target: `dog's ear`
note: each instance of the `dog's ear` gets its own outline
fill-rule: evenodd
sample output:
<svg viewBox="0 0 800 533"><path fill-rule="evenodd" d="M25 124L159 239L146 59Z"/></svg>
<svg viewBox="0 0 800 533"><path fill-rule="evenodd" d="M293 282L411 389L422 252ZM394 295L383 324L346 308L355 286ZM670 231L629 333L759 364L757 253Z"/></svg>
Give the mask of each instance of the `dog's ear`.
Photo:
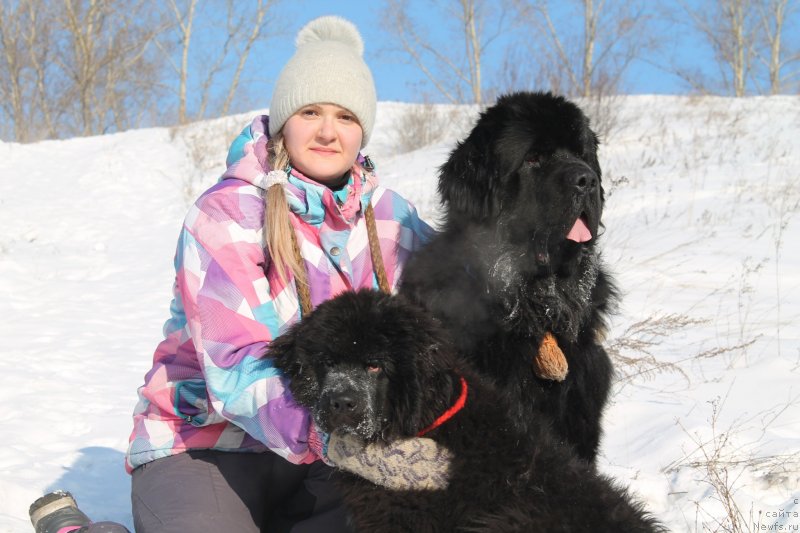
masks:
<svg viewBox="0 0 800 533"><path fill-rule="evenodd" d="M430 404L444 389L430 386L435 380L434 375L441 373L443 367L435 357L434 351L440 340L441 330L432 316L420 307L401 295L392 296L381 295L375 297L375 316L379 318L384 333L391 342L391 365L387 372L388 386L385 390L386 408L386 423L382 431L383 438L387 439L413 437L422 429L428 410L433 408Z"/></svg>
<svg viewBox="0 0 800 533"><path fill-rule="evenodd" d="M311 364L305 364L305 357L301 354L296 342L297 337L300 333L300 324L296 324L288 331L270 343L266 356L272 359L275 367L282 372L284 376L289 382L289 388L294 398L297 403L309 408L313 406L319 396L319 386Z"/></svg>
<svg viewBox="0 0 800 533"><path fill-rule="evenodd" d="M491 215L493 203L492 197L498 177L496 167L493 163L492 142L483 132L479 123L466 140L459 142L445 163L439 170L438 192L443 203L448 206L450 215L461 214L473 220L484 220Z"/></svg>
<svg viewBox="0 0 800 533"><path fill-rule="evenodd" d="M452 390L452 375L451 370L454 365L453 354L440 325L429 315L421 310L416 310L416 315L409 315L413 336L413 347L405 354L399 356L398 364L407 365L402 371L403 379L398 381L393 404L394 420L389 420L393 430L399 432L398 436L415 436L422 429L449 407L448 392Z"/></svg>
<svg viewBox="0 0 800 533"><path fill-rule="evenodd" d="M436 417L436 413L440 412L438 397L442 393L451 389L446 370L437 364L439 345L426 342L421 342L415 355L413 363L416 367L413 373L409 374L397 388L393 408L394 420L390 420L390 432L396 432L398 437L409 437L417 435L429 421Z"/></svg>
<svg viewBox="0 0 800 533"><path fill-rule="evenodd" d="M290 331L274 339L270 344L267 351L267 356L273 360L275 367L282 371L286 377L293 378L300 374L302 365L300 365L295 353L295 338L294 329L290 329Z"/></svg>

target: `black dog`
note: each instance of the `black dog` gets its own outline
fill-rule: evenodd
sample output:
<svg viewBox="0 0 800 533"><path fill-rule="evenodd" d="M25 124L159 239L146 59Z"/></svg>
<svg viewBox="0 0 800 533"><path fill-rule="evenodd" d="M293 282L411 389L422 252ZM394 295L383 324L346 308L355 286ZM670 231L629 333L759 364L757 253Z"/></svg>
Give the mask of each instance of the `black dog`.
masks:
<svg viewBox="0 0 800 533"><path fill-rule="evenodd" d="M616 300L616 291L595 250L603 205L601 171L597 157L598 140L580 109L565 99L548 93L522 92L504 96L482 114L466 140L460 142L440 170L439 190L446 213L442 232L407 264L399 292L440 318L459 350L478 370L493 378L510 402L517 427L526 433L541 423L537 411L551 416L557 435L575 448L579 456L593 463L599 445L602 412L608 396L612 371L611 360L599 343L605 328L604 317ZM533 360L547 331L554 335L570 367L565 381L559 382L541 379L534 374Z"/></svg>
<svg viewBox="0 0 800 533"><path fill-rule="evenodd" d="M400 298L365 290L355 293L347 293L326 302L271 345L269 354L289 379L289 387L296 401L309 409L318 425L325 431L345 430L367 441L383 441L418 436L446 411L450 416L425 434L453 453L447 490L391 491L354 475L344 474L338 479L352 523L359 532L536 532L543 531L644 532L660 529L625 493L574 455L570 448L557 444L543 414L531 424L533 439L519 434L499 393L459 361L435 320L420 308Z"/></svg>

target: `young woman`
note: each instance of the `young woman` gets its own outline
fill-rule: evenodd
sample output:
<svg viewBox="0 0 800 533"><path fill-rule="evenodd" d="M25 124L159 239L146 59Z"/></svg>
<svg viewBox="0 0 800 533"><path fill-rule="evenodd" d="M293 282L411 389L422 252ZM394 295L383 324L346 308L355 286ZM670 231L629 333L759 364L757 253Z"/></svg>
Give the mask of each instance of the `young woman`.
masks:
<svg viewBox="0 0 800 533"><path fill-rule="evenodd" d="M136 532L347 531L345 513L331 479L335 471L325 463L328 436L318 433L307 412L294 404L283 379L269 358L269 342L320 303L343 291L366 287L392 291L410 254L426 240L431 231L408 202L394 192L378 186L371 163L359 153L372 135L377 100L371 73L362 58L363 42L354 25L337 17L323 17L311 22L298 33L296 51L277 79L268 116L257 117L231 145L223 178L197 200L185 219L175 256L176 282L165 333L140 392L126 464L132 475L133 514ZM391 451L375 448L361 453L402 458L416 453L409 461L429 460L432 474L442 473L446 467L428 441L405 448L398 442ZM410 487L370 461L362 461L359 473L382 484ZM46 513L36 531L58 531L45 523ZM72 499L63 507L77 512Z"/></svg>

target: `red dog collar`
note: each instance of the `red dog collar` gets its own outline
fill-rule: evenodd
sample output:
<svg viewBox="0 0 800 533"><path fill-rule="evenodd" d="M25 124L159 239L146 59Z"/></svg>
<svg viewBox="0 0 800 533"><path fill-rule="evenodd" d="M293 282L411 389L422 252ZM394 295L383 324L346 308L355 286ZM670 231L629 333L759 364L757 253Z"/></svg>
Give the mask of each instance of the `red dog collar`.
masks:
<svg viewBox="0 0 800 533"><path fill-rule="evenodd" d="M468 389L466 380L462 377L460 377L461 388L461 392L455 403L429 426L419 432L417 436L420 437L438 427L447 421L463 408L466 402Z"/></svg>

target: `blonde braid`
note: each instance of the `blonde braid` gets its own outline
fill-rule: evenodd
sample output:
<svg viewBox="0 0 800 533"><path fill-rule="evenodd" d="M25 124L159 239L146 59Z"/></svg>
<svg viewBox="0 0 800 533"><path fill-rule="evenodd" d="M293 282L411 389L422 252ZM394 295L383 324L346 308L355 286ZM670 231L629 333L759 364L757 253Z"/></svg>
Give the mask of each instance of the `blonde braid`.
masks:
<svg viewBox="0 0 800 533"><path fill-rule="evenodd" d="M299 273L295 273L296 287L301 308L301 312L303 317L307 316L313 309L310 292L310 288L307 281L307 274L304 269ZM303 260L298 243L294 231L291 235L294 255L293 256L298 264L303 265Z"/></svg>
<svg viewBox="0 0 800 533"><path fill-rule="evenodd" d="M264 231L267 246L271 259L276 265L280 279L287 284L287 272L293 273L303 316L312 311L312 306L306 271L294 229L290 221L290 213L282 185L277 184L269 187L266 193L265 202ZM368 204L365 213L371 256L375 273L380 289L387 294L391 292L382 257L372 206ZM287 168L290 162L282 134L279 133L269 141L269 167L276 170ZM356 164L359 176L362 170L361 165Z"/></svg>
<svg viewBox="0 0 800 533"><path fill-rule="evenodd" d="M283 186L278 184L272 186L267 190L265 200L264 233L267 246L271 260L276 266L279 277L283 283L288 283L287 273L292 272L298 287L307 284L304 266L301 258L295 252L295 243L296 237L290 221L290 213ZM271 169L281 170L287 167L289 163L289 157L284 145L283 137L280 133L269 141L269 164Z"/></svg>

